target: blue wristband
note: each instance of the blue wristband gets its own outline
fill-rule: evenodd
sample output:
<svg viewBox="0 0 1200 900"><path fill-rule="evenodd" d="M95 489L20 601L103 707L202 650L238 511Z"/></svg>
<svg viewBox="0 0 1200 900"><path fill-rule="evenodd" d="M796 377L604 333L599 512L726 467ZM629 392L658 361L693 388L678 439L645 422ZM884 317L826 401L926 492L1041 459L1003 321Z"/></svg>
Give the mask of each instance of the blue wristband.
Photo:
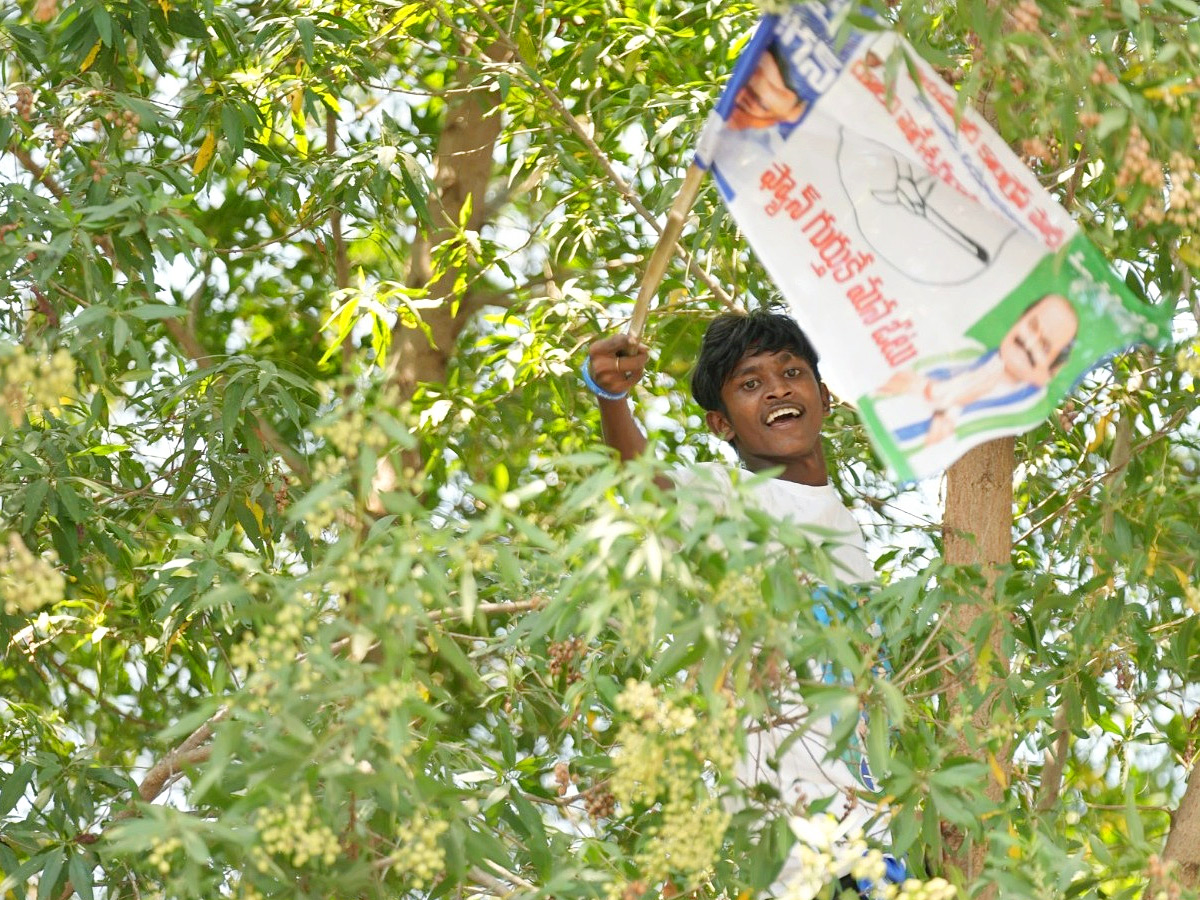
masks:
<svg viewBox="0 0 1200 900"><path fill-rule="evenodd" d="M624 399L628 396L628 390L623 393L615 394L600 387L593 379L590 370L590 357L585 357L584 361L580 370L581 378L587 388L599 398L612 401Z"/></svg>

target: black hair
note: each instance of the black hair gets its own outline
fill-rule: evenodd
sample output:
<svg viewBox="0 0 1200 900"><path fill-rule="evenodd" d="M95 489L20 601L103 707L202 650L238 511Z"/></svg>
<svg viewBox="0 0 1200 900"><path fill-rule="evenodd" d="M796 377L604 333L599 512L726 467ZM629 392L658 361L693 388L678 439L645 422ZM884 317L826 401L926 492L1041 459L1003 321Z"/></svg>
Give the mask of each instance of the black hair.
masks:
<svg viewBox="0 0 1200 900"><path fill-rule="evenodd" d="M724 313L710 323L703 338L699 356L691 378L692 394L697 403L706 410L722 410L721 389L738 362L745 356L789 351L809 364L817 381L821 380L818 365L818 355L808 338L791 317L765 309L761 309L746 313Z"/></svg>

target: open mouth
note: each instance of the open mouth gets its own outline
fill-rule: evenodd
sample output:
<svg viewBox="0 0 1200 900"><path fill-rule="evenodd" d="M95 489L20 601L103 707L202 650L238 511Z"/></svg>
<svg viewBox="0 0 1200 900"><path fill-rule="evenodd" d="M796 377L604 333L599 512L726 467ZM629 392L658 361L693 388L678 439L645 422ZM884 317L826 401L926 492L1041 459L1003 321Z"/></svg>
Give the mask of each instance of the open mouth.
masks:
<svg viewBox="0 0 1200 900"><path fill-rule="evenodd" d="M800 408L792 406L785 406L772 410L766 417L765 422L769 427L788 424L787 423L798 420L803 416L803 412Z"/></svg>

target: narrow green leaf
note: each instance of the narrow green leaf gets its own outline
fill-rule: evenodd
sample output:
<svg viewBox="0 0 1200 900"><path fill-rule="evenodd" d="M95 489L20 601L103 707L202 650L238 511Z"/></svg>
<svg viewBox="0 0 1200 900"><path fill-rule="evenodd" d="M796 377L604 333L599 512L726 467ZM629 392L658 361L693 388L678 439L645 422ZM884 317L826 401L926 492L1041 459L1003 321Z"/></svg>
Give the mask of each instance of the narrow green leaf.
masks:
<svg viewBox="0 0 1200 900"><path fill-rule="evenodd" d="M70 857L68 867L68 873L71 883L81 900L94 900L92 870L82 855L74 853Z"/></svg>
<svg viewBox="0 0 1200 900"><path fill-rule="evenodd" d="M37 900L48 900L56 894L55 890L59 877L63 870L66 858L60 848L50 853L42 870L38 883Z"/></svg>
<svg viewBox="0 0 1200 900"><path fill-rule="evenodd" d="M5 816L11 811L26 789L31 780L36 768L33 762L25 762L16 768L11 775L6 778L0 791L0 816Z"/></svg>
<svg viewBox="0 0 1200 900"><path fill-rule="evenodd" d="M48 479L40 479L29 485L25 493L21 531L29 532L40 516L47 496L49 492L50 484ZM0 815L5 811L0 808Z"/></svg>

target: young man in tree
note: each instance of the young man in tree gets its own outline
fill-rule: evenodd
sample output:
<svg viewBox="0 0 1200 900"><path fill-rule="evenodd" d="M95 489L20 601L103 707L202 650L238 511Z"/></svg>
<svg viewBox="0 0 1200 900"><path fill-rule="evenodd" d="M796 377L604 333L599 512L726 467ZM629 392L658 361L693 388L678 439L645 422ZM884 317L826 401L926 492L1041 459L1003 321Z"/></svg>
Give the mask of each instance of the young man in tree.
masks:
<svg viewBox="0 0 1200 900"><path fill-rule="evenodd" d="M725 314L713 320L705 334L692 378L693 397L706 411L707 427L732 445L745 468L751 472L783 468L777 476L754 487L752 500L774 518L829 529L841 538L829 548L841 580L849 582L871 581L875 575L866 555L861 530L830 484L821 439L821 428L830 403L830 394L820 378L817 353L799 326L788 316L759 310L748 314ZM589 348L583 380L598 397L604 439L625 461L639 456L648 444L627 403L628 390L644 375L649 350L623 333L594 342ZM718 503L733 490L729 469L718 463L706 463L671 472L670 485L688 488L709 486L708 499Z"/></svg>
<svg viewBox="0 0 1200 900"><path fill-rule="evenodd" d="M779 468L778 474L751 487L750 501L776 519L817 526L840 537L827 548L843 583L874 580L860 529L830 483L821 440L821 429L831 398L820 377L817 354L805 334L791 318L764 310L747 314L724 314L715 319L706 331L691 381L694 399L705 409L709 430L731 443L744 467L752 473ZM820 798L833 798L826 811L865 825L876 811L860 798L876 790L869 772L861 760L828 759L829 723L811 723L798 741L792 733L805 716L799 696L785 691L781 712L790 725L749 729L746 754L733 774L746 788L765 783L777 790L783 803L798 811ZM599 402L604 441L628 461L640 455L648 444L625 399L631 387L643 376L649 349L623 333L596 341L590 347L581 376ZM729 468L720 463L704 463L674 471L660 485L687 491L722 508L735 489ZM773 887L777 895L802 868L795 853L791 854ZM891 861L889 876L903 870Z"/></svg>

